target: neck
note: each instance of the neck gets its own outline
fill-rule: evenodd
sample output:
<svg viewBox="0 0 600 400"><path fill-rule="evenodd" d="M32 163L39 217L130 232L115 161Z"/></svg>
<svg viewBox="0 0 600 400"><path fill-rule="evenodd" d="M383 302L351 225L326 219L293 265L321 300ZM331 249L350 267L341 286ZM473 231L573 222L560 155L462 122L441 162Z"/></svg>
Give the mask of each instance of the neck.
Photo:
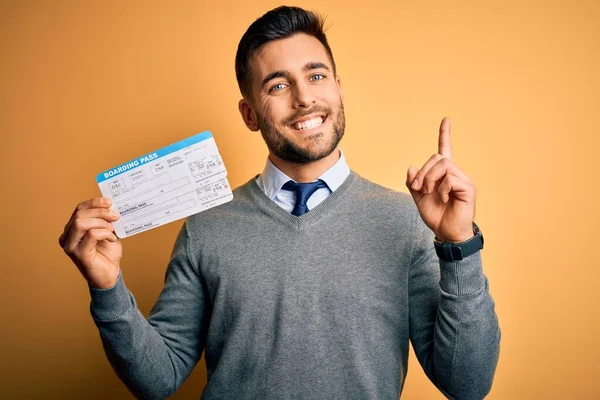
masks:
<svg viewBox="0 0 600 400"><path fill-rule="evenodd" d="M331 154L321 159L308 164L301 164L289 162L282 159L270 152L268 157L275 166L295 181L301 183L305 183L314 181L337 162L340 158L340 152L337 147Z"/></svg>

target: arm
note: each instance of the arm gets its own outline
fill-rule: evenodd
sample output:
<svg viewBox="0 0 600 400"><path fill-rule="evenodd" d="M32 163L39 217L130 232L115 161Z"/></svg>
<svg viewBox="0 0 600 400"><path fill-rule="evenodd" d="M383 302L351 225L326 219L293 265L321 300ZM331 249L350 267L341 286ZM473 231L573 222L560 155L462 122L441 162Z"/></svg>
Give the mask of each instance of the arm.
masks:
<svg viewBox="0 0 600 400"><path fill-rule="evenodd" d="M449 262L439 259L433 245L434 235L416 212L416 243L413 252L409 282L410 338L417 357L429 379L436 385L446 397L456 399L482 399L490 391L499 355L500 331L492 297L489 292L487 279L483 273L480 251L460 261Z"/></svg>
<svg viewBox="0 0 600 400"><path fill-rule="evenodd" d="M137 398L165 398L174 393L187 377L199 359L205 344L207 327L210 314L208 297L200 272L188 253L188 245L187 224L184 224L175 243L171 258L166 272L165 285L147 321L138 309L133 295L128 291L120 273L116 284L111 289L97 289L90 287L91 299L91 313L98 328L108 359L119 377Z"/></svg>

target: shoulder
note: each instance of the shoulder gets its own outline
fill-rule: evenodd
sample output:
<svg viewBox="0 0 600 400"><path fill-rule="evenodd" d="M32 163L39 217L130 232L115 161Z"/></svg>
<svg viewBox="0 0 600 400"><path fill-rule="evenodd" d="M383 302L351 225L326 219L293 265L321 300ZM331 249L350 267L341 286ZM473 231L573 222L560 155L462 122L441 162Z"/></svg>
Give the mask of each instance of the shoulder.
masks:
<svg viewBox="0 0 600 400"><path fill-rule="evenodd" d="M360 203L364 204L365 207L372 208L381 212L389 211L396 215L400 214L406 217L414 216L418 211L412 197L409 193L402 192L389 188L385 187L355 173L357 175L355 192Z"/></svg>
<svg viewBox="0 0 600 400"><path fill-rule="evenodd" d="M420 215L412 196L408 193L385 187L357 174L350 206L354 220L365 230L372 232L372 235L381 234L388 238L392 238L394 243L404 243L408 245L418 238L422 228L419 224Z"/></svg>

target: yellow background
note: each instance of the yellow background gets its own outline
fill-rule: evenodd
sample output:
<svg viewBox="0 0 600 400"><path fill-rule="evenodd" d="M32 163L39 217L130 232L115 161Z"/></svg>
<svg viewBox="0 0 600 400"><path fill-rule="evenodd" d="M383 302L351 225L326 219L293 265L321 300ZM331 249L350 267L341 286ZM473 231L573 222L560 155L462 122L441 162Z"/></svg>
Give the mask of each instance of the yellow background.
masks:
<svg viewBox="0 0 600 400"><path fill-rule="evenodd" d="M339 0L297 3L328 15L328 33L345 92L347 130L342 145L351 168L370 179L403 192L408 165L421 166L437 149L437 130L442 117L451 116L454 160L476 182L478 189L476 220L485 234L484 265L502 328L501 356L490 399L589 399L599 395L600 349L598 246L598 184L600 65L600 1L374 1L354 3ZM77 202L100 194L94 178L100 171L210 128L228 167L230 182L235 188L262 170L267 152L259 134L247 131L237 111L238 92L233 62L239 38L251 22L279 3L259 0L242 2L218 1L135 2L129 1L3 1L0 7L0 174L1 192L0 396L4 398L52 398L81 399L130 398L104 357L97 331L89 315L89 297L86 284L56 241ZM147 313L159 293L178 222L124 240L123 271L143 313ZM412 355L403 399L441 399ZM198 398L206 379L203 359L175 398Z"/></svg>

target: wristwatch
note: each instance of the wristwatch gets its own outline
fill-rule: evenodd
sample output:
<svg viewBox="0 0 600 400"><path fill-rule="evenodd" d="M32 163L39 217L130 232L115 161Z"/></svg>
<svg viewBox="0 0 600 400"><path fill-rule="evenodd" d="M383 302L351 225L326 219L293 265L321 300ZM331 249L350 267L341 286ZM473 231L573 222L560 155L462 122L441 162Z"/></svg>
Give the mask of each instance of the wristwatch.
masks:
<svg viewBox="0 0 600 400"><path fill-rule="evenodd" d="M441 242L436 239L434 242L436 252L439 258L448 261L454 261L461 260L483 249L484 241L482 233L477 225L473 221L473 230L475 236L461 243Z"/></svg>

